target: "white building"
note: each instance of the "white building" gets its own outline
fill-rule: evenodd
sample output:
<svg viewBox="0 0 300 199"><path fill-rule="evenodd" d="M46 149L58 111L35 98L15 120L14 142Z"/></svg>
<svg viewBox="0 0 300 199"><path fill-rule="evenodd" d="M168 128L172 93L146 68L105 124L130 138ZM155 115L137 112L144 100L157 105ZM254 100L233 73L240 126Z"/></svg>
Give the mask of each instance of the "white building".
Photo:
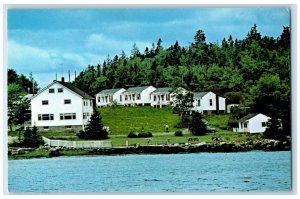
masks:
<svg viewBox="0 0 300 199"><path fill-rule="evenodd" d="M193 108L190 110L200 112L206 115L207 114L209 114L213 112L217 112L224 113L226 109L226 102L225 98L218 96L215 93L211 92L196 92L194 93L194 97ZM218 97L218 101L217 99Z"/></svg>
<svg viewBox="0 0 300 199"><path fill-rule="evenodd" d="M150 95L156 88L152 86L144 86L142 87L132 87L123 92L123 96L124 102L123 100L123 105L127 106L131 106L142 105L142 106L151 104Z"/></svg>
<svg viewBox="0 0 300 199"><path fill-rule="evenodd" d="M151 106L156 108L160 108L167 105L171 105L170 104L172 100L171 93L172 92L172 88L168 87L164 87L162 88L158 88L150 94L151 104Z"/></svg>
<svg viewBox="0 0 300 199"><path fill-rule="evenodd" d="M103 107L107 106L112 105L113 102L116 102L118 104L123 104L123 100L124 100L122 95L124 91L127 91L123 88L118 88L114 89L107 89L103 90L97 94L96 95L96 105L99 107Z"/></svg>
<svg viewBox="0 0 300 199"><path fill-rule="evenodd" d="M267 123L271 118L263 114L259 113L257 114L249 114L238 120L238 128L233 128L233 132L252 133L264 133L267 127Z"/></svg>
<svg viewBox="0 0 300 199"><path fill-rule="evenodd" d="M74 130L78 130L83 129L90 117L93 112L93 104L92 97L86 93L74 86L70 83L64 82L64 79L62 77L62 81L54 81L31 98L31 126L35 125L41 130Z"/></svg>

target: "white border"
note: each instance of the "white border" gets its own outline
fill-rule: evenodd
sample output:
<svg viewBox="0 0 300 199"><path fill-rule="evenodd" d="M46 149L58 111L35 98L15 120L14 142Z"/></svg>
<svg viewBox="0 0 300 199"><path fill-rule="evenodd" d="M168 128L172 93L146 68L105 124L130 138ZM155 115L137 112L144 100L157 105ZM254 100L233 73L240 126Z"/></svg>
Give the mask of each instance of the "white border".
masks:
<svg viewBox="0 0 300 199"><path fill-rule="evenodd" d="M196 0L172 1L172 6L168 0L152 1L126 0L126 2L119 0L112 0L98 4L99 2L92 0L74 0L70 3L66 1L58 0L7 0L3 0L1 8L0 7L1 13L1 37L3 45L3 52L0 56L3 64L1 75L0 88L1 92L0 102L2 113L0 117L0 125L2 127L2 133L7 132L7 122L6 110L4 104L6 104L6 78L5 74L7 70L6 60L2 59L6 56L5 45L5 35L6 26L5 22L4 5L8 5L8 7L31 8L49 7L56 8L58 7L63 8L72 6L73 7L87 8L104 7L186 7L255 7L264 7L268 6L277 7L283 7L289 4L295 4L291 7L292 13L291 27L292 37L292 88L292 102L293 110L292 115L293 142L293 175L294 177L293 182L295 195L274 195L270 196L264 195L244 195L241 192L243 198L251 198L255 197L262 198L297 198L300 190L299 187L299 182L297 185L296 179L300 179L295 167L300 165L299 162L299 158L296 159L298 152L296 147L296 143L299 143L299 136L295 136L297 132L297 124L298 120L297 116L299 111L297 104L297 99L300 80L297 79L299 71L297 68L297 47L299 47L299 42L297 38L298 34L297 20L299 16L298 11L297 13L298 0L275 0L271 1L259 0L245 0L247 1L229 0L226 3L215 0L211 0L200 4ZM6 146L0 147L1 161L1 176L7 177L7 168L4 153L6 154ZM6 198L36 198L34 197L43 198L56 197L59 195L2 195ZM234 195L222 194L220 195L201 195L201 197L210 198L240 198L241 195ZM127 198L140 198L141 196L147 198L151 198L154 196L141 194L139 195L127 195L121 196ZM62 195L66 198L80 198L84 195ZM5 188L2 180L0 184L1 193L3 194L7 186ZM182 198L183 195L171 195L172 198ZM197 195L184 195L192 198L200 197ZM101 195L101 197L115 197L112 195ZM93 195L89 195L90 198L95 198L100 196ZM1 143L3 145L3 139ZM163 195L165 198L167 195ZM296 193L296 188L298 193Z"/></svg>

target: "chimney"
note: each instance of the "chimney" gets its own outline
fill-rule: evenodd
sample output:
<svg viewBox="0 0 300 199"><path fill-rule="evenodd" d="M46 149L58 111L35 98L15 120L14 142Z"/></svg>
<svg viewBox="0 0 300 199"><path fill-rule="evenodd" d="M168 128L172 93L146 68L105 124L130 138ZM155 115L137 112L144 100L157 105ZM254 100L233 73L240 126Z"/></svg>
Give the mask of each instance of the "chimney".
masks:
<svg viewBox="0 0 300 199"><path fill-rule="evenodd" d="M64 82L64 77L63 78L62 76L61 81Z"/></svg>

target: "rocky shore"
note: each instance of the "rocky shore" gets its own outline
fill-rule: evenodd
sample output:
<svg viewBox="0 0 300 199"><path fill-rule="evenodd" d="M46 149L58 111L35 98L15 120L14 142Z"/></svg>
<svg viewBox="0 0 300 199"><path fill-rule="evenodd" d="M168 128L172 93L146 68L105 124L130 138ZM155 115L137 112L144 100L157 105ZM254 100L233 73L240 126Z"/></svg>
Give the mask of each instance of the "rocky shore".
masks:
<svg viewBox="0 0 300 199"><path fill-rule="evenodd" d="M47 151L47 155L43 157L54 157L64 155L64 151L71 151L75 152L71 155L82 155L82 151L86 152L85 155L111 155L134 154L167 154L186 153L209 152L243 152L255 150L266 151L284 151L291 150L291 145L290 141L281 141L269 139L262 140L233 143L235 142L212 142L210 143L202 142L194 144L189 144L187 143L182 145L178 144L168 145L140 145L124 147L103 148L85 149L77 148L55 147L43 146L37 149L27 148L9 148L9 156L20 155L28 153L35 151Z"/></svg>

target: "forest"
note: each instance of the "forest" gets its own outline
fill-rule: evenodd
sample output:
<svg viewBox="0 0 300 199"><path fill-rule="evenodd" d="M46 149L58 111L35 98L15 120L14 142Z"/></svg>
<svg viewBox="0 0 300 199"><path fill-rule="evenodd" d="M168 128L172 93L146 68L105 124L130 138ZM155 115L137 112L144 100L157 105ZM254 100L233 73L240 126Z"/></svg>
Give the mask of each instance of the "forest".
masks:
<svg viewBox="0 0 300 199"><path fill-rule="evenodd" d="M134 43L130 55L127 55L120 49L121 54L111 58L109 54L102 64L94 65L90 65L75 78L74 85L85 91L91 95L94 95L104 89L151 85L155 87L170 87L174 88L180 86L192 91L212 91L217 94L226 98L226 104L236 103L246 107L251 107L246 111L254 113L262 113L274 118L281 118L284 130L286 134L290 134L291 126L291 73L290 50L290 27L283 27L282 33L276 38L261 35L254 24L244 39L234 39L230 34L228 38L224 38L221 43L207 43L205 33L202 29L197 31L190 45L186 46L181 46L178 41L169 47L164 47L160 38L149 47L146 47L142 52Z"/></svg>
<svg viewBox="0 0 300 199"><path fill-rule="evenodd" d="M150 47L146 47L143 52L139 50L136 44L133 45L130 55L126 55L120 48L121 55L116 55L112 58L108 55L106 60L101 64L95 65L88 65L86 69L79 74L72 83L79 88L93 96L97 93L104 89L117 88L126 88L136 86L142 86L151 85L155 87L183 87L191 91L211 91L226 98L226 104L240 104L241 107L249 107L249 109L245 109L236 115L236 119L248 113L262 113L274 118L278 118L282 120L283 127L285 134L290 135L291 131L291 76L290 45L290 27L284 27L280 35L276 38L261 35L254 24L244 39L234 39L230 34L228 38L224 38L221 43L207 43L205 33L202 29L197 31L189 46L181 46L178 41L169 47L164 47L160 38ZM24 75L19 75L11 68L8 72L8 87L9 107L12 107L13 103L16 99L19 93L24 95L38 89L38 85L32 86L33 77L26 78ZM9 115L20 115L18 111L9 111ZM8 123L16 123L12 121Z"/></svg>

